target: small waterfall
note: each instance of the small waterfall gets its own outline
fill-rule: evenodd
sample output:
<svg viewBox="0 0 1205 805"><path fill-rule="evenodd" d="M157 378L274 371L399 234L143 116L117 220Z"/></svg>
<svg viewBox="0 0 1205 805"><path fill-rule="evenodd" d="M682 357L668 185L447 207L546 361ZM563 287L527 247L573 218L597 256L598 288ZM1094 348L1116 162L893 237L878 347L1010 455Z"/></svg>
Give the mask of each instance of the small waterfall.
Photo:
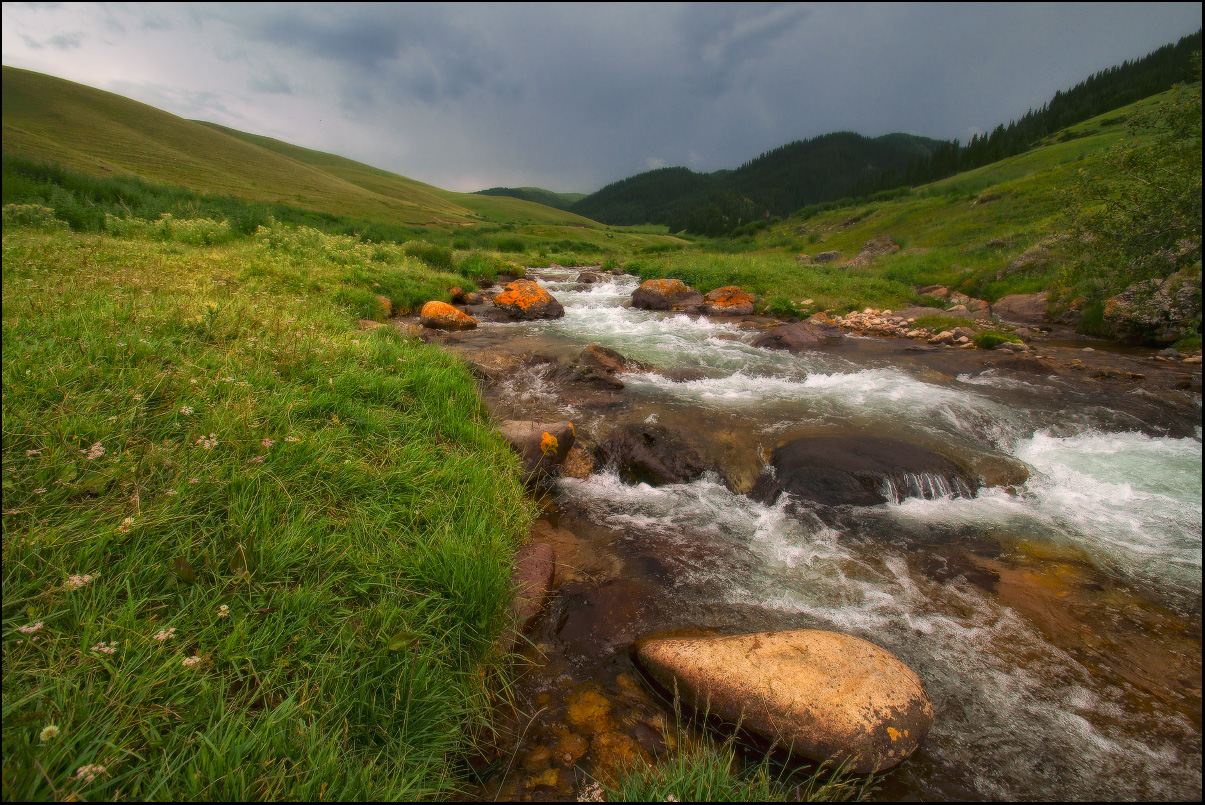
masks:
<svg viewBox="0 0 1205 805"><path fill-rule="evenodd" d="M956 476L950 477L928 472L912 473L904 472L897 477L885 476L880 483L879 492L891 502L901 503L908 498L922 498L926 500L957 498L974 498L975 492L963 479Z"/></svg>

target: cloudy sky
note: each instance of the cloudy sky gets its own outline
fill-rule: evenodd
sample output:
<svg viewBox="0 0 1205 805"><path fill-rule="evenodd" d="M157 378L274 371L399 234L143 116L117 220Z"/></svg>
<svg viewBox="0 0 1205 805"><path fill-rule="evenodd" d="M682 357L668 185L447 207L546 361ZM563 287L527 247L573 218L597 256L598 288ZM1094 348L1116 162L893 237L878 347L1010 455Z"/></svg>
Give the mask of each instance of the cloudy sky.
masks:
<svg viewBox="0 0 1205 805"><path fill-rule="evenodd" d="M1024 113L1100 69L1137 57L1200 28L1200 3L1021 4L503 4L113 4L3 3L3 62L116 92L184 117L207 120L355 159L449 189L467 191L504 184L583 193L654 166L683 165L701 171L730 168L786 142L840 129L873 136L899 130L939 138L966 138Z"/></svg>

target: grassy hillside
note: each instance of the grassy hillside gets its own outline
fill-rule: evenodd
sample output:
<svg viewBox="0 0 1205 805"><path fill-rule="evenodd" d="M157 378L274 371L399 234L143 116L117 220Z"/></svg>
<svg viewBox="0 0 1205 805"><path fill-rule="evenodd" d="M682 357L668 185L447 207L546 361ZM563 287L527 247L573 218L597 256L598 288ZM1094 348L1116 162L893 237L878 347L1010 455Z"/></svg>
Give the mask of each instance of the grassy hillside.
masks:
<svg viewBox="0 0 1205 805"><path fill-rule="evenodd" d="M492 222L575 224L597 225L582 217L516 199L496 199L447 191L341 157L210 124L186 120L130 99L42 74L5 66L3 70L3 135L5 152L57 163L93 175L132 175L205 193L224 194L261 202L281 202L332 214L416 225Z"/></svg>
<svg viewBox="0 0 1205 805"><path fill-rule="evenodd" d="M1128 131L1127 119L1168 99L1172 93L1164 93L1057 132L1026 153L871 202L836 202L807 208L784 221L752 229L739 237L711 240L699 239L693 248L639 259L629 264L645 278L676 276L704 291L734 282L762 296L780 312L834 309L842 312L867 306L895 308L932 302L917 295L914 287L939 283L992 302L1006 294L1052 291L1066 303L1078 290L1069 268L1068 244L1059 238L1066 228L1067 189L1073 187L1081 171L1098 172L1109 160L1111 149L1124 139L1129 146L1142 147L1150 143L1152 135ZM872 265L844 267L870 239L889 235L903 250L876 259ZM813 266L796 261L797 254L814 255L823 251L840 251L840 262Z"/></svg>
<svg viewBox="0 0 1205 805"><path fill-rule="evenodd" d="M588 196L583 193L559 193L536 187L521 187L517 188L496 187L474 192L479 195L496 196L508 196L534 202L558 209L566 210L573 204Z"/></svg>

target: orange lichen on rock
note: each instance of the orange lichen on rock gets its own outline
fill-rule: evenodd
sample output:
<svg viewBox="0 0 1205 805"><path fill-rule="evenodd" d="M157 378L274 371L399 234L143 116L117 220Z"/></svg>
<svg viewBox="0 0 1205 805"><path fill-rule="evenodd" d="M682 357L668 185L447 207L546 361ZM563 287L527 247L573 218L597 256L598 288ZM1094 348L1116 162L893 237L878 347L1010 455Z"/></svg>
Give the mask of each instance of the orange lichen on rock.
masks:
<svg viewBox="0 0 1205 805"><path fill-rule="evenodd" d="M425 327L436 329L451 330L460 330L476 328L478 323L474 318L466 314L447 303L433 300L426 303L420 311L420 324Z"/></svg>
<svg viewBox="0 0 1205 805"><path fill-rule="evenodd" d="M555 298L535 282L528 280L517 280L506 285L503 292L494 298L493 303L514 319L557 318L563 315L563 308Z"/></svg>
<svg viewBox="0 0 1205 805"><path fill-rule="evenodd" d="M755 299L736 285L714 289L705 295L703 301L703 310L707 313L725 315L747 315L753 313Z"/></svg>

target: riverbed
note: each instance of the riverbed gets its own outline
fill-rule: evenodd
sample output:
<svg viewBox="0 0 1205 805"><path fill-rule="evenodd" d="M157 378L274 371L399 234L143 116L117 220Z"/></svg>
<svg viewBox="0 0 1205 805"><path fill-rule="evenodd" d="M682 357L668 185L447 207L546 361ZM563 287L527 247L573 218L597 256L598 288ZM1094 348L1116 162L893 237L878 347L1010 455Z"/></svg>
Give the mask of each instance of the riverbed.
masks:
<svg viewBox="0 0 1205 805"><path fill-rule="evenodd" d="M561 478L546 494L537 536L558 550L557 591L531 637L515 699L518 708L483 779L482 797L549 799L569 797L614 754L653 758L674 744L673 714L643 682L628 653L634 640L652 633L685 629L721 633L810 628L854 634L896 653L920 676L935 707L935 724L917 753L881 779L875 799L1201 799L1201 402L1198 364L1195 391L1140 352L1110 357L1151 382L1093 379L1076 367L1077 344L1035 345L1030 358L992 359L977 350L935 349L902 339L848 337L837 346L794 354L750 346L767 322L634 310L627 303L638 281L627 275L579 286L576 271L553 268L536 277L566 308L561 319L520 323L494 322L441 339L482 373L487 404L496 418L574 421L580 446L597 446L616 426L640 424L675 437L715 469L685 484L629 484L604 465L585 478ZM1021 465L1027 478L983 486L970 498L920 484L905 499L876 506L801 506L787 496L767 505L747 496L773 447L807 435L876 435L927 446L1001 479ZM593 343L656 368L622 375L623 389L566 384L561 368Z"/></svg>

